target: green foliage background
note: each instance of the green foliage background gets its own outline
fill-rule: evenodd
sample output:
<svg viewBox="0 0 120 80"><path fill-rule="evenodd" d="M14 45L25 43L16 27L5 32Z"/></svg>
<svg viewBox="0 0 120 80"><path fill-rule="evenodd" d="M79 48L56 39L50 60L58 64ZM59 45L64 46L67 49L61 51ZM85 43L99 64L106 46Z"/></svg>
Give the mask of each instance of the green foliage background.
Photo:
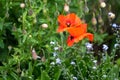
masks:
<svg viewBox="0 0 120 80"><path fill-rule="evenodd" d="M77 80L72 77L77 77L78 80L119 80L120 78L120 68L119 70L120 64L120 46L117 48L114 47L114 44L120 44L120 40L119 37L120 33L120 29L114 30L111 25L114 23L120 25L120 1L118 0L103 0L106 4L106 8L101 8L100 3L98 0L0 0L0 80ZM66 15L68 13L64 11L64 7L65 3L69 5L70 9L69 13L75 13L83 20L88 24L88 32L90 32L94 34L93 50L94 51L87 53L87 48L86 50L85 43L89 41L86 39L83 40L71 47L67 47L66 41L68 34L66 33L60 33L60 34L56 32L58 25L57 19L58 15L62 14ZM34 48L38 56L42 57L41 58L40 60L33 60L32 55L32 49ZM115 19L109 19L108 13L112 11L115 15ZM108 51L103 52L102 47L103 44L107 44L109 48ZM51 62L56 62L57 57L61 59L61 64L59 64L51 65ZM94 17L97 21L97 24L95 25L92 24L92 20ZM22 8L21 9L20 4L24 2L25 6L26 7ZM48 25L48 28L43 28L42 25L44 23ZM71 61L75 61L75 65L70 65ZM54 46L50 44L51 41L55 42ZM56 54L57 52L57 56L53 56L54 51ZM54 50L55 47L58 47L58 50ZM97 63L92 62L97 59ZM98 21L102 20L102 22Z"/></svg>

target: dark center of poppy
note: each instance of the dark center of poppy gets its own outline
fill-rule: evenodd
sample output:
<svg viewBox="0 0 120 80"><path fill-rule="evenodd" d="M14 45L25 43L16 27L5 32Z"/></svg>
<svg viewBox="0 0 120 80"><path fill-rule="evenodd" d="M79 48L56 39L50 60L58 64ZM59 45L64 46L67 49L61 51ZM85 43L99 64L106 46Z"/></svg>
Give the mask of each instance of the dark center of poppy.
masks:
<svg viewBox="0 0 120 80"><path fill-rule="evenodd" d="M73 40L75 38L72 36L70 36L70 40Z"/></svg>
<svg viewBox="0 0 120 80"><path fill-rule="evenodd" d="M70 27L71 23L69 22L66 23L67 27Z"/></svg>

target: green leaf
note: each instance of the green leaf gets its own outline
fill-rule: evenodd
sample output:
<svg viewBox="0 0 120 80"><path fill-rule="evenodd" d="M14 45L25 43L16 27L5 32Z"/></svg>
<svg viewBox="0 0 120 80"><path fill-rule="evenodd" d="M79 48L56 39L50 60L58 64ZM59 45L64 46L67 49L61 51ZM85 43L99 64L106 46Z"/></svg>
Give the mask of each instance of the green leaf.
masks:
<svg viewBox="0 0 120 80"><path fill-rule="evenodd" d="M0 47L3 48L4 48L4 43L2 39L0 41Z"/></svg>
<svg viewBox="0 0 120 80"><path fill-rule="evenodd" d="M3 20L4 19L0 18L0 30L4 29L3 28Z"/></svg>
<svg viewBox="0 0 120 80"><path fill-rule="evenodd" d="M55 74L54 77L55 80L59 80L60 74L61 74L61 70L59 69L58 69Z"/></svg>
<svg viewBox="0 0 120 80"><path fill-rule="evenodd" d="M50 78L48 74L46 73L48 72L42 71L41 74L41 80L50 80Z"/></svg>

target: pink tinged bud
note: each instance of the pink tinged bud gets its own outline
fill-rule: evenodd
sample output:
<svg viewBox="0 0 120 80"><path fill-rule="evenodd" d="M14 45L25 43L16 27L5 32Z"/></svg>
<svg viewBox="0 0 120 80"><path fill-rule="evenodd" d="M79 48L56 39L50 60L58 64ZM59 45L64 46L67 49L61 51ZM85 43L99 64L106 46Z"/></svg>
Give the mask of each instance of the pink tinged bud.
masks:
<svg viewBox="0 0 120 80"><path fill-rule="evenodd" d="M40 58L37 54L35 50L36 49L32 49L32 58L35 60L39 58L40 60Z"/></svg>

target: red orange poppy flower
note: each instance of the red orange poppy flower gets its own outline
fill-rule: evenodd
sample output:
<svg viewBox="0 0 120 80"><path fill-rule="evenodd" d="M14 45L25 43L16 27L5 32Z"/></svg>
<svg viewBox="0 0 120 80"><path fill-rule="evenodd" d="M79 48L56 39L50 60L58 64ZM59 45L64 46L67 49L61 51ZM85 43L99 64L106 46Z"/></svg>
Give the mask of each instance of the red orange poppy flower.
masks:
<svg viewBox="0 0 120 80"><path fill-rule="evenodd" d="M75 27L81 24L82 22L78 16L73 13L71 13L65 16L63 15L59 15L58 18L59 28L58 26L57 32L62 32L66 30L71 27Z"/></svg>
<svg viewBox="0 0 120 80"><path fill-rule="evenodd" d="M83 23L82 22L78 16L77 16L73 13L67 15L66 16L62 15L59 15L58 18L59 28L58 26L57 32L69 31L67 32L71 35L68 36L67 43L68 46L72 46L75 42L76 43L85 38L87 38L91 41L93 41L93 34L89 33L87 33L87 24Z"/></svg>
<svg viewBox="0 0 120 80"><path fill-rule="evenodd" d="M72 27L67 30L70 34L68 37L67 42L68 46L72 46L73 44L78 42L84 38L87 38L91 41L93 41L93 34L89 33L87 33L87 24L80 24L79 26L72 28L74 27Z"/></svg>

